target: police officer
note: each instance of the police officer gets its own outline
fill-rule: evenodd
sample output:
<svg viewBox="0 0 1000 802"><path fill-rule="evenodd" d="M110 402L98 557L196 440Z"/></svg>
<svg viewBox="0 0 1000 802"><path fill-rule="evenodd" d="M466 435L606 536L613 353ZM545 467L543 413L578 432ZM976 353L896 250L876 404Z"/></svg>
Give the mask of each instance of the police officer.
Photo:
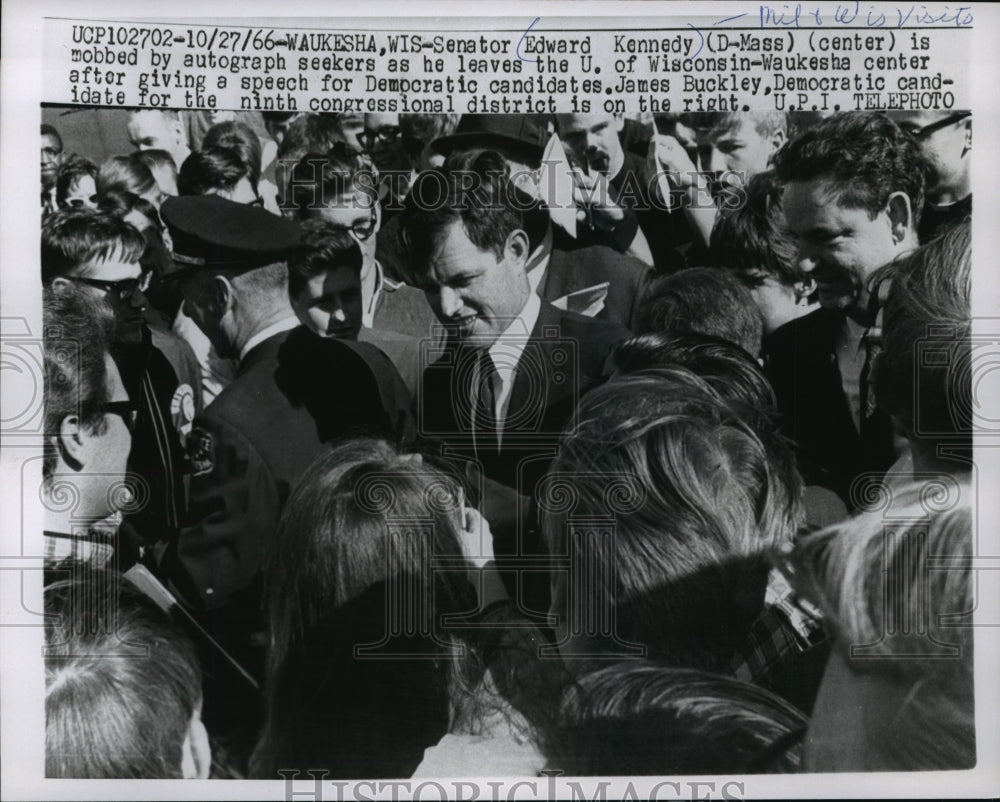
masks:
<svg viewBox="0 0 1000 802"><path fill-rule="evenodd" d="M168 198L161 211L174 242L174 268L170 278L179 282L187 313L211 340L220 356L238 359L237 377L195 420L190 439L192 469L190 511L168 569L175 586L213 636L254 675L259 676L263 665L260 568L284 505L299 478L329 439L354 434L391 437L398 432L400 416L384 386L391 362L371 346L329 339L303 359L301 347L288 347L302 336L288 297L286 258L301 244L299 225L258 208L210 196ZM325 376L337 379L317 384L312 379ZM317 398L315 386L321 387L325 397Z"/></svg>

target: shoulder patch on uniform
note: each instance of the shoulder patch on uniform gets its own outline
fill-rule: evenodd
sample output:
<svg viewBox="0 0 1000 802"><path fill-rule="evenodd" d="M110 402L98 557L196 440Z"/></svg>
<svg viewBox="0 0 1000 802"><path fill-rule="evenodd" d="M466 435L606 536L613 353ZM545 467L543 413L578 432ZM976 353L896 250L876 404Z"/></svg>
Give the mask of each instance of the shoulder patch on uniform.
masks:
<svg viewBox="0 0 1000 802"><path fill-rule="evenodd" d="M196 476L210 472L214 466L214 440L210 433L200 427L192 429L189 439L189 455L192 468L192 475Z"/></svg>
<svg viewBox="0 0 1000 802"><path fill-rule="evenodd" d="M194 392L191 386L187 383L183 383L178 386L171 399L170 407L172 415L180 415L184 421L192 421L195 415L195 405Z"/></svg>

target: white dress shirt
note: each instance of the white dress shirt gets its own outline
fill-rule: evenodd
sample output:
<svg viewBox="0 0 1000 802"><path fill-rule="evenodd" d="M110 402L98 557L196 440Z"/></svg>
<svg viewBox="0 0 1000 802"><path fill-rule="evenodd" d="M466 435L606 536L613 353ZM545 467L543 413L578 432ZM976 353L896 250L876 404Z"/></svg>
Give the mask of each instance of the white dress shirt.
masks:
<svg viewBox="0 0 1000 802"><path fill-rule="evenodd" d="M517 366L521 359L529 337L537 321L541 307L541 300L533 291L520 314L508 326L493 345L489 349L489 354L496 369L493 382L498 438L502 440L503 426L509 406L512 389L516 378ZM473 394L478 392L479 378L477 366L472 387ZM475 410L477 398L472 398L471 409ZM473 431L476 423L473 419Z"/></svg>

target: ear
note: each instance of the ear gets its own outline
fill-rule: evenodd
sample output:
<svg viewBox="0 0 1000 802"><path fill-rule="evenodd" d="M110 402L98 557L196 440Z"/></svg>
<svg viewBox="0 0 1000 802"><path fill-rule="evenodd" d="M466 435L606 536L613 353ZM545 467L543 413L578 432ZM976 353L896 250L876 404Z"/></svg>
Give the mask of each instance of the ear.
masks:
<svg viewBox="0 0 1000 802"><path fill-rule="evenodd" d="M526 265L530 254L530 247L528 237L525 231L521 229L516 229L509 234L504 247L504 252L506 257L522 268Z"/></svg>
<svg viewBox="0 0 1000 802"><path fill-rule="evenodd" d="M236 296L229 278L222 276L214 276L212 283L212 303L219 320L236 305Z"/></svg>
<svg viewBox="0 0 1000 802"><path fill-rule="evenodd" d="M187 779L208 779L211 767L211 751L206 730L198 712L196 711L185 739L182 751L182 778Z"/></svg>
<svg viewBox="0 0 1000 802"><path fill-rule="evenodd" d="M780 148L785 144L787 137L785 129L779 128L773 132L769 141L771 149L768 159L769 161Z"/></svg>
<svg viewBox="0 0 1000 802"><path fill-rule="evenodd" d="M888 215L894 244L900 246L907 242L912 236L914 231L912 210L909 196L905 192L895 191L889 197L886 209Z"/></svg>
<svg viewBox="0 0 1000 802"><path fill-rule="evenodd" d="M76 470L82 469L87 463L87 447L88 434L85 430L78 415L68 415L61 420L57 437L57 442L60 453L66 463Z"/></svg>

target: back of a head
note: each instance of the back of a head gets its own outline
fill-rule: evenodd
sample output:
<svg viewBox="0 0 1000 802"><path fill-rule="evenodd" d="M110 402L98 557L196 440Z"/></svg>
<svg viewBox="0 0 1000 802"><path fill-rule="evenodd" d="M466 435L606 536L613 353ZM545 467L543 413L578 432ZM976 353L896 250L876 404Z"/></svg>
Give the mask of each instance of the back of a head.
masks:
<svg viewBox="0 0 1000 802"><path fill-rule="evenodd" d="M846 207L864 209L873 217L885 208L892 192L903 191L909 198L914 224L918 223L924 197L926 164L914 139L904 132L882 113L856 111L833 115L804 132L775 154L774 166L777 177L783 183L819 180L829 183L833 200Z"/></svg>
<svg viewBox="0 0 1000 802"><path fill-rule="evenodd" d="M232 191L242 178L250 178L250 169L237 152L225 147L210 147L202 150L192 152L184 161L180 168L177 180L178 192L182 195L203 195L221 191Z"/></svg>
<svg viewBox="0 0 1000 802"><path fill-rule="evenodd" d="M413 458L402 456L384 441L360 440L345 442L317 460L306 473L287 504L265 573L265 595L269 621L268 722L254 756L254 776L273 777L279 768L327 768L337 776L408 776L416 768L424 749L443 735L448 723L448 663L454 648L442 620L445 615L475 609L458 538L462 494L451 478Z"/></svg>
<svg viewBox="0 0 1000 802"><path fill-rule="evenodd" d="M46 284L56 277L70 274L90 262L106 261L113 258L138 263L147 244L137 229L115 216L90 209L72 209L60 211L47 216L42 226L41 253L42 279Z"/></svg>
<svg viewBox="0 0 1000 802"><path fill-rule="evenodd" d="M623 374L635 373L652 368L676 366L686 368L704 380L728 403L757 429L772 431L776 428L777 403L774 392L760 366L743 348L725 339L705 334L652 332L627 339L616 347L613 356L616 372Z"/></svg>
<svg viewBox="0 0 1000 802"><path fill-rule="evenodd" d="M920 770L970 768L976 761L973 678L973 625L970 614L976 608L974 578L971 569L975 500L970 483L944 479L887 488L884 504L847 521L801 538L789 558L792 567L789 576L799 593L819 607L837 639L817 700L806 748L807 763L814 770ZM857 700L856 705L843 706L845 695Z"/></svg>
<svg viewBox="0 0 1000 802"><path fill-rule="evenodd" d="M657 332L680 333L690 332L720 337L736 344L755 357L760 353L763 334L763 320L752 295L731 273L715 268L689 268L660 279L644 297L638 315L637 333Z"/></svg>
<svg viewBox="0 0 1000 802"><path fill-rule="evenodd" d="M769 277L786 286L793 286L802 276L796 266L797 247L786 227L782 203L783 188L772 171L755 174L745 186L746 199L744 204L720 207L711 233L708 257L708 265L735 271L748 287L759 286L765 277Z"/></svg>
<svg viewBox="0 0 1000 802"><path fill-rule="evenodd" d="M256 188L260 178L262 155L262 147L259 138L250 126L243 122L234 120L230 120L217 123L208 129L202 141L202 149L219 148L226 148L236 153L247 167L249 177L252 185Z"/></svg>
<svg viewBox="0 0 1000 802"><path fill-rule="evenodd" d="M95 180L98 197L112 191L125 191L140 195L146 195L157 188L157 184L150 168L144 163L136 158L124 156L113 156L106 160L100 167Z"/></svg>
<svg viewBox="0 0 1000 802"><path fill-rule="evenodd" d="M886 267L873 281L889 280L888 297L883 307L882 330L883 347L873 372L873 385L880 405L902 424L914 450L914 456L928 468L938 463L937 447L944 444L967 453L972 444L971 245L971 226L966 222ZM952 470L957 463L948 462Z"/></svg>
<svg viewBox="0 0 1000 802"><path fill-rule="evenodd" d="M804 715L781 698L764 689L723 676L685 669L669 668L649 663L625 661L589 674L568 691L563 700L561 721L542 739L549 769L558 769L570 775L603 775L608 776L788 773L798 771L800 743L807 722Z"/></svg>
<svg viewBox="0 0 1000 802"><path fill-rule="evenodd" d="M46 776L52 778L141 779L179 779L185 776L185 742L201 704L201 674L192 644L166 614L118 573L89 572L45 588L46 632Z"/></svg>
<svg viewBox="0 0 1000 802"><path fill-rule="evenodd" d="M606 603L615 606L621 637L646 646L648 655L679 665L719 670L729 662L761 607L767 570L762 555L771 546L788 542L801 521L800 482L792 461L780 455L788 448L767 432L756 432L704 381L685 369L673 366L617 377L581 398L577 425L561 446L539 498L552 553L570 553L572 560L585 560L589 550L600 547L607 573L593 592L607 594ZM611 542L592 543L572 519L613 519ZM568 510L559 501L565 491L573 501Z"/></svg>

